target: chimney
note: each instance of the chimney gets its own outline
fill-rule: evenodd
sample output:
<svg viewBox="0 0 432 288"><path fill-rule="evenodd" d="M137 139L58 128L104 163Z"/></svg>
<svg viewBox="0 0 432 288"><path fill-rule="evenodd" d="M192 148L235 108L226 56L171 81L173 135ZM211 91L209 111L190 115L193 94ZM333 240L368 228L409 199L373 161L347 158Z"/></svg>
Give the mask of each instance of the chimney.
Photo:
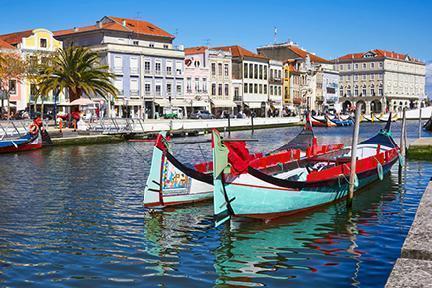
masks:
<svg viewBox="0 0 432 288"><path fill-rule="evenodd" d="M79 30L79 28L77 27L75 27L73 28L74 32L78 32Z"/></svg>
<svg viewBox="0 0 432 288"><path fill-rule="evenodd" d="M126 27L126 20L122 20L122 23L123 27Z"/></svg>
<svg viewBox="0 0 432 288"><path fill-rule="evenodd" d="M97 28L101 29L102 27L102 22L100 21L96 21L96 24Z"/></svg>

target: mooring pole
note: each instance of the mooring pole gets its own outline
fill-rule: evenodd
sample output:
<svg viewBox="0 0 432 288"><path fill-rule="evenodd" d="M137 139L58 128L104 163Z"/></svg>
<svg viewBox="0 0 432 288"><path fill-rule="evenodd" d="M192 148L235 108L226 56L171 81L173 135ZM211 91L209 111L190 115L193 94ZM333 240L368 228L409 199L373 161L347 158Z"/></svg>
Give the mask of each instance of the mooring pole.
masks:
<svg viewBox="0 0 432 288"><path fill-rule="evenodd" d="M350 177L349 180L349 188L347 201L347 205L348 207L352 207L352 200L354 195L356 176L356 171L357 151L357 147L359 135L360 121L360 117L361 113L362 103L357 103L357 106L355 116L355 124L353 132L352 142L351 155Z"/></svg>
<svg viewBox="0 0 432 288"><path fill-rule="evenodd" d="M403 108L402 115L402 122L400 144L400 152L403 160L405 160L406 148L406 108ZM399 181L401 184L402 176L402 172L403 166L402 168L403 161L399 161Z"/></svg>
<svg viewBox="0 0 432 288"><path fill-rule="evenodd" d="M251 115L251 130L252 128L251 133L252 134L254 134L254 112L252 112Z"/></svg>
<svg viewBox="0 0 432 288"><path fill-rule="evenodd" d="M231 135L231 126L230 119L230 115L228 115L228 137L232 136Z"/></svg>
<svg viewBox="0 0 432 288"><path fill-rule="evenodd" d="M422 125L422 109L420 104L419 115L419 128L418 133L420 139L421 137L421 133L422 127L421 123Z"/></svg>

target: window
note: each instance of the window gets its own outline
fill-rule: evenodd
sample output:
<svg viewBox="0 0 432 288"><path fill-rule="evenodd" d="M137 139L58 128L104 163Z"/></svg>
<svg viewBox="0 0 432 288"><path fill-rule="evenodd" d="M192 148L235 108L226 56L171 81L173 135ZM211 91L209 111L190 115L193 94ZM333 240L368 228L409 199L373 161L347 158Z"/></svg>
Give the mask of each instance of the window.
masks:
<svg viewBox="0 0 432 288"><path fill-rule="evenodd" d="M282 94L282 88L280 85L278 88L278 95L281 96ZM266 89L266 84L265 87Z"/></svg>
<svg viewBox="0 0 432 288"><path fill-rule="evenodd" d="M354 69L357 70L358 70L358 66L357 62L354 66Z"/></svg>
<svg viewBox="0 0 432 288"><path fill-rule="evenodd" d="M372 62L371 64L370 62L370 68L373 69L375 65L376 64Z"/></svg>
<svg viewBox="0 0 432 288"><path fill-rule="evenodd" d="M379 96L383 96L383 86L381 83L379 86Z"/></svg>
<svg viewBox="0 0 432 288"><path fill-rule="evenodd" d="M182 91L182 85L181 84L177 84L176 87L176 89L177 95L181 95Z"/></svg>
<svg viewBox="0 0 432 288"><path fill-rule="evenodd" d="M167 75L172 75L172 62L166 62L166 71Z"/></svg>
<svg viewBox="0 0 432 288"><path fill-rule="evenodd" d="M258 64L254 64L254 79L258 79Z"/></svg>
<svg viewBox="0 0 432 288"><path fill-rule="evenodd" d="M135 41L134 39L133 44L133 45L138 46L139 45L139 41Z"/></svg>
<svg viewBox="0 0 432 288"><path fill-rule="evenodd" d="M254 84L254 93L257 94L258 92L258 84Z"/></svg>
<svg viewBox="0 0 432 288"><path fill-rule="evenodd" d="M40 41L40 47L43 48L47 48L47 39L43 38L41 38Z"/></svg>
<svg viewBox="0 0 432 288"><path fill-rule="evenodd" d="M187 77L187 82L186 80L187 88L187 93L191 93L192 91L191 82L191 80L192 82L191 77Z"/></svg>
<svg viewBox="0 0 432 288"><path fill-rule="evenodd" d="M273 95L273 87L275 86L270 86L270 95Z"/></svg>
<svg viewBox="0 0 432 288"><path fill-rule="evenodd" d="M9 80L9 84L8 89L9 87L9 93L12 94L16 94L16 80Z"/></svg>
<svg viewBox="0 0 432 288"><path fill-rule="evenodd" d="M354 95L356 98L359 94L359 92L358 85L355 85L354 91Z"/></svg>
<svg viewBox="0 0 432 288"><path fill-rule="evenodd" d="M367 63L363 63L363 69L366 69L367 67Z"/></svg>
<svg viewBox="0 0 432 288"><path fill-rule="evenodd" d="M371 81L372 79L373 81L375 77L374 76L376 75L372 74L370 76Z"/></svg>
<svg viewBox="0 0 432 288"><path fill-rule="evenodd" d="M259 93L262 94L263 90L262 84L259 84Z"/></svg>
<svg viewBox="0 0 432 288"><path fill-rule="evenodd" d="M383 64L385 63L381 62L379 64L380 69L381 68L383 68Z"/></svg>
<svg viewBox="0 0 432 288"><path fill-rule="evenodd" d="M249 77L247 78L253 78L253 64L250 63L249 66Z"/></svg>
<svg viewBox="0 0 432 288"><path fill-rule="evenodd" d="M224 66L224 76L228 77L229 75L229 66L230 65L226 64Z"/></svg>
<svg viewBox="0 0 432 288"><path fill-rule="evenodd" d="M225 90L224 88L225 92L225 96L228 96L229 94L229 85L227 84L225 84Z"/></svg>
<svg viewBox="0 0 432 288"><path fill-rule="evenodd" d="M246 83L244 83L244 93L248 93L248 84Z"/></svg>
<svg viewBox="0 0 432 288"><path fill-rule="evenodd" d="M351 70L351 64L347 64L347 70Z"/></svg>
<svg viewBox="0 0 432 288"><path fill-rule="evenodd" d="M156 74L160 75L161 73L161 64L160 62L156 62L155 65L155 74Z"/></svg>
<svg viewBox="0 0 432 288"><path fill-rule="evenodd" d="M215 76L216 74L216 64L214 63L212 63L211 66L212 75Z"/></svg>
<svg viewBox="0 0 432 288"><path fill-rule="evenodd" d="M220 63L218 63L218 75L221 76L222 76L223 71L222 70L222 64Z"/></svg>
<svg viewBox="0 0 432 288"><path fill-rule="evenodd" d="M364 96L362 97L367 96L367 94L366 85L363 85L362 88L362 95L360 96Z"/></svg>
<svg viewBox="0 0 432 288"><path fill-rule="evenodd" d="M168 44L164 44L163 47L164 49L168 49L169 48Z"/></svg>
<svg viewBox="0 0 432 288"><path fill-rule="evenodd" d="M175 67L176 65L176 74L178 75L182 75L182 71L183 65L182 67L182 62L178 62L177 60Z"/></svg>
<svg viewBox="0 0 432 288"><path fill-rule="evenodd" d="M155 87L155 92L156 96L161 96L161 86L160 84L156 84Z"/></svg>
<svg viewBox="0 0 432 288"><path fill-rule="evenodd" d="M195 92L200 92L200 80L199 78L195 78Z"/></svg>
<svg viewBox="0 0 432 288"><path fill-rule="evenodd" d="M154 48L154 43L149 43L149 47L152 48Z"/></svg>
<svg viewBox="0 0 432 288"><path fill-rule="evenodd" d="M131 57L130 60L130 70L131 74L138 74L139 72L138 62L138 58L134 57Z"/></svg>
<svg viewBox="0 0 432 288"><path fill-rule="evenodd" d="M347 87L347 96L350 97L351 95L351 87L349 84Z"/></svg>
<svg viewBox="0 0 432 288"><path fill-rule="evenodd" d="M263 79L263 66L261 65L259 65L259 79Z"/></svg>
<svg viewBox="0 0 432 288"><path fill-rule="evenodd" d="M250 94L253 93L253 85L251 82L249 85L249 92Z"/></svg>
<svg viewBox="0 0 432 288"><path fill-rule="evenodd" d="M248 78L248 64L246 63L243 64L244 69L243 74L244 74L244 78Z"/></svg>
<svg viewBox="0 0 432 288"><path fill-rule="evenodd" d="M362 80L366 80L366 74L363 74L362 76Z"/></svg>
<svg viewBox="0 0 432 288"><path fill-rule="evenodd" d="M206 94L207 90L207 78L203 78L202 80L203 82L202 86L203 88L203 92L205 92Z"/></svg>
<svg viewBox="0 0 432 288"><path fill-rule="evenodd" d="M212 91L211 91L213 96L217 95L216 94L216 84L213 83L212 86Z"/></svg>
<svg viewBox="0 0 432 288"><path fill-rule="evenodd" d="M370 93L371 96L376 96L375 93L374 86L372 83L370 87L370 91L371 95Z"/></svg>
<svg viewBox="0 0 432 288"><path fill-rule="evenodd" d="M239 95L240 97L239 93L239 89L240 88L236 87L234 89L234 98L238 99ZM247 86L245 84L245 86L247 90Z"/></svg>
<svg viewBox="0 0 432 288"><path fill-rule="evenodd" d="M152 71L150 71L151 69L151 65L150 61L145 61L144 64L144 69L146 74L148 74Z"/></svg>
<svg viewBox="0 0 432 288"><path fill-rule="evenodd" d="M115 56L114 59L114 69L118 71L121 71L123 67L123 63L122 58L121 56Z"/></svg>
<svg viewBox="0 0 432 288"><path fill-rule="evenodd" d="M166 86L167 88L167 95L170 96L171 96L172 90L172 84L170 83L165 84L168 86Z"/></svg>
<svg viewBox="0 0 432 288"><path fill-rule="evenodd" d="M120 95L123 95L124 94L123 89L123 78L116 78L114 82L114 85L117 90L118 90Z"/></svg>
<svg viewBox="0 0 432 288"><path fill-rule="evenodd" d="M218 95L220 96L224 95L222 93L222 84L219 84L218 87Z"/></svg>
<svg viewBox="0 0 432 288"><path fill-rule="evenodd" d="M358 80L358 75L354 75L354 80Z"/></svg>
<svg viewBox="0 0 432 288"><path fill-rule="evenodd" d="M267 94L267 84L264 84L264 94ZM280 87L279 86L279 88L280 88Z"/></svg>
<svg viewBox="0 0 432 288"><path fill-rule="evenodd" d="M139 94L139 78L131 78L130 81L130 95L133 96L138 96Z"/></svg>
<svg viewBox="0 0 432 288"><path fill-rule="evenodd" d="M343 93L343 86L340 86L340 96L344 96Z"/></svg>
<svg viewBox="0 0 432 288"><path fill-rule="evenodd" d="M148 96L151 94L151 84L149 83L145 83L145 88L144 86L145 90L144 88L145 92L145 95Z"/></svg>
<svg viewBox="0 0 432 288"><path fill-rule="evenodd" d="M343 64L341 64L339 65L340 71L343 71Z"/></svg>

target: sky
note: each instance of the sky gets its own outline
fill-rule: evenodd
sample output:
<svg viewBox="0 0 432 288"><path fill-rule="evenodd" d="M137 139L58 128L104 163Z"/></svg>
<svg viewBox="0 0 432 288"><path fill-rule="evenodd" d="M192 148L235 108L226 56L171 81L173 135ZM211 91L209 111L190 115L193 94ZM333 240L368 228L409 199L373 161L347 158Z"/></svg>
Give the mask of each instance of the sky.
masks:
<svg viewBox="0 0 432 288"><path fill-rule="evenodd" d="M188 46L205 45L216 46L237 44L255 52L256 47L274 42L274 28L277 27L277 42L294 41L307 50L327 59L332 59L348 53L365 51L378 48L408 54L424 61L432 61L432 23L429 19L432 9L432 1L370 0L356 1L352 0L313 0L305 1L297 0L235 1L205 1L122 0L76 0L72 1L52 0L0 0L0 5L3 11L0 21L0 34L38 28L45 28L55 30L91 25L106 15L141 19L151 22L177 36L176 43Z"/></svg>

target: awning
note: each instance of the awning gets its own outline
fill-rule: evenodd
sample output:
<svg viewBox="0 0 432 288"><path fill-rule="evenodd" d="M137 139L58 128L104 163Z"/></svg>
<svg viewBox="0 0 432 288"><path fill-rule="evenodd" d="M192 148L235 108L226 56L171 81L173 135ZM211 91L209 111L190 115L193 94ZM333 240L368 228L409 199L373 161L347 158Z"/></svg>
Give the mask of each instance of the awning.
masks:
<svg viewBox="0 0 432 288"><path fill-rule="evenodd" d="M208 106L208 102L202 101L192 100L191 102L190 100L188 106L191 107L206 107Z"/></svg>
<svg viewBox="0 0 432 288"><path fill-rule="evenodd" d="M134 98L132 99L119 98L114 101L114 105L123 106L142 106L143 104L143 100ZM96 104L98 103L93 103Z"/></svg>
<svg viewBox="0 0 432 288"><path fill-rule="evenodd" d="M245 102L244 104L248 106L251 109L257 109L262 107L261 104L261 102Z"/></svg>
<svg viewBox="0 0 432 288"><path fill-rule="evenodd" d="M214 107L219 107L228 108L237 107L237 106L233 101L229 100L211 100Z"/></svg>
<svg viewBox="0 0 432 288"><path fill-rule="evenodd" d="M163 107L167 107L171 106L176 107L181 107L188 106L188 104L186 101L179 99L173 99L170 104L169 99L155 99L155 103L160 106Z"/></svg>

